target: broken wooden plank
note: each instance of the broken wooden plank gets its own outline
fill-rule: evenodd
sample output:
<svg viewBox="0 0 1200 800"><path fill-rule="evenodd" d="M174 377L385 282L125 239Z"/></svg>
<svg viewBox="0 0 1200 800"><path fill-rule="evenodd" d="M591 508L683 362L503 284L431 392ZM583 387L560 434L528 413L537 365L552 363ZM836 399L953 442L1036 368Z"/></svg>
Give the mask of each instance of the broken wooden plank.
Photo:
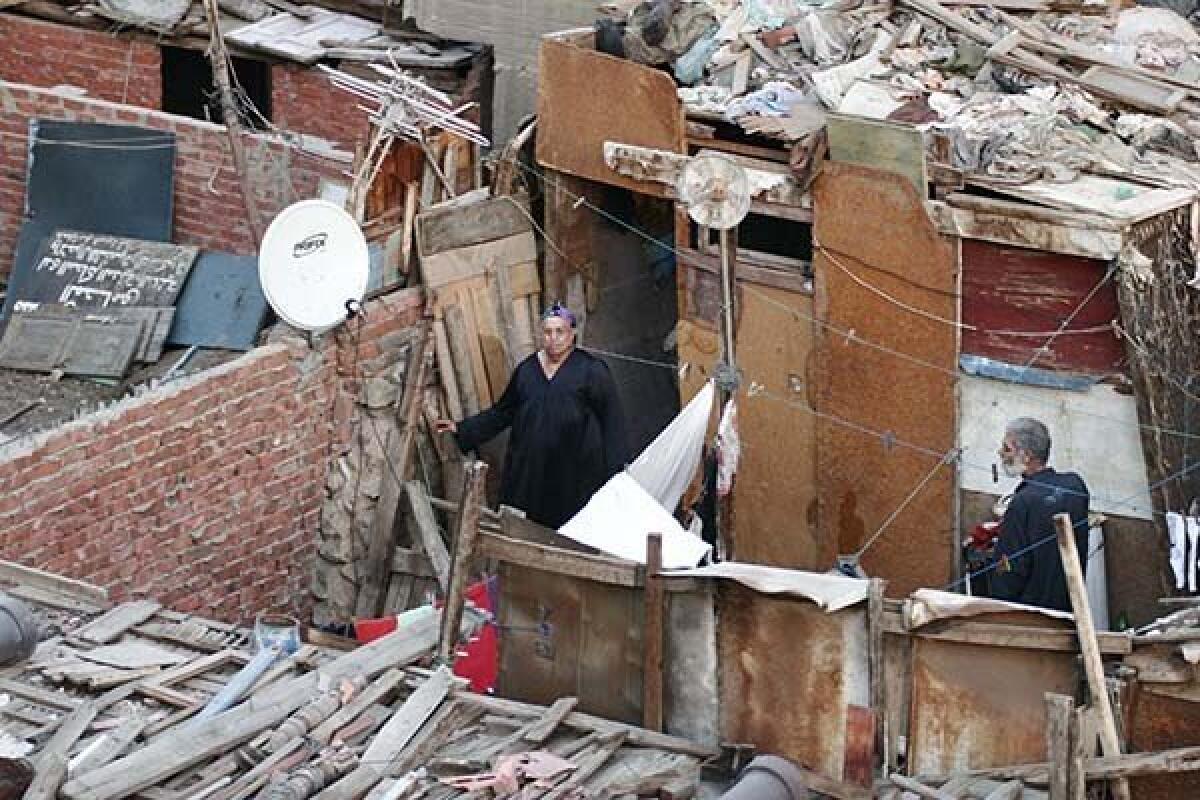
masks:
<svg viewBox="0 0 1200 800"><path fill-rule="evenodd" d="M416 529L416 538L427 557L443 593L448 589L450 569L450 557L435 517L428 493L423 482L414 480L405 482L405 492L409 502Z"/></svg>
<svg viewBox="0 0 1200 800"><path fill-rule="evenodd" d="M56 593L80 598L105 608L109 607L109 594L107 590L96 585L72 579L14 562L0 560L0 582L10 582L19 586L33 586Z"/></svg>
<svg viewBox="0 0 1200 800"><path fill-rule="evenodd" d="M573 697L558 698L547 710L544 715L521 734L521 739L533 745L542 745L562 723L566 716L574 710L578 703L578 698Z"/></svg>
<svg viewBox="0 0 1200 800"><path fill-rule="evenodd" d="M940 630L923 628L906 632L921 638L982 645L1062 652L1080 652L1079 641L1076 632L1068 630L1046 629L1012 625L993 624L981 622L951 622ZM1132 652L1133 640L1129 633L1105 632L1098 635L1097 642L1101 653L1108 655L1126 655ZM900 634L905 631L892 631Z"/></svg>
<svg viewBox="0 0 1200 800"><path fill-rule="evenodd" d="M463 490L455 523L453 538L454 553L451 561L443 614L442 631L437 650L438 659L444 664L453 664L456 655L467 586L469 580L471 564L475 554L475 543L479 533L479 523L482 507L485 501L486 480L488 465L481 461L471 461L463 465Z"/></svg>
<svg viewBox="0 0 1200 800"><path fill-rule="evenodd" d="M523 540L486 530L480 533L480 552L483 556L508 563L618 586L639 587L643 585L644 569L636 563L612 556L588 554Z"/></svg>
<svg viewBox="0 0 1200 800"><path fill-rule="evenodd" d="M716 755L716 749L680 737L651 731L580 712L574 710L561 721L563 726L603 735L619 729L625 731L627 742L633 745L652 748L705 758ZM489 712L525 719L538 717L544 713L544 707L496 697L460 691L455 693L455 697L462 703L475 706Z"/></svg>
<svg viewBox="0 0 1200 800"><path fill-rule="evenodd" d="M930 800L958 800L954 796L947 794L913 779L898 773L894 773L888 778L893 784L907 791Z"/></svg>
<svg viewBox="0 0 1200 800"><path fill-rule="evenodd" d="M431 320L426 316L418 326L406 373L405 387L395 407L395 415L398 428L398 442L386 455L379 497L368 535L368 551L363 568L363 579L356 605L357 616L364 618L374 618L381 614L391 558L395 545L395 526L401 492L410 465L417 432L418 412L426 378L431 336Z"/></svg>
<svg viewBox="0 0 1200 800"><path fill-rule="evenodd" d="M107 644L114 641L130 629L147 621L162 607L160 603L150 600L139 600L121 604L77 631L75 636L96 644Z"/></svg>
<svg viewBox="0 0 1200 800"><path fill-rule="evenodd" d="M309 738L323 745L329 744L334 734L358 717L365 710L376 703L399 686L404 679L404 672L398 669L390 669L379 677L362 692L347 704L333 714L308 734Z"/></svg>
<svg viewBox="0 0 1200 800"><path fill-rule="evenodd" d="M474 372L476 367L465 318L465 312L459 304L444 307L444 320L448 337L447 343L452 357L451 361L458 390L461 396L462 410L466 415L474 415L483 408L476 387ZM482 357L478 362L482 369Z"/></svg>
<svg viewBox="0 0 1200 800"><path fill-rule="evenodd" d="M71 775L81 775L105 765L126 751L146 727L147 721L138 717L130 717L123 720L117 728L101 735L94 742L84 749L67 765Z"/></svg>
<svg viewBox="0 0 1200 800"><path fill-rule="evenodd" d="M252 699L214 717L169 731L142 748L89 774L72 778L61 790L69 800L116 800L138 792L209 758L226 752L283 721L288 715L307 702L321 685L337 685L340 680L362 674L369 679L392 667L409 664L429 653L437 641L439 616L435 609L426 607L402 614L398 630L346 654L312 672L268 687Z"/></svg>
<svg viewBox="0 0 1200 800"><path fill-rule="evenodd" d="M73 711L81 705L82 701L60 692L46 690L23 682L5 678L0 678L0 692L18 696L42 706L69 712Z"/></svg>

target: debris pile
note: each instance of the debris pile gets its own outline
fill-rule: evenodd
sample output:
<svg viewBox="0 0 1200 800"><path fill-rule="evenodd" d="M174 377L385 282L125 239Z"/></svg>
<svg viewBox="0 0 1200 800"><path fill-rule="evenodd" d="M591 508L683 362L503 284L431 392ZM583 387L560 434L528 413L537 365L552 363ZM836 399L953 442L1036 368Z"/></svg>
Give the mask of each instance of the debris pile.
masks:
<svg viewBox="0 0 1200 800"><path fill-rule="evenodd" d="M710 0L690 3L640 3L631 13L598 21L598 48L647 64L671 69L680 87L678 92L690 118L737 123L745 132L793 143L822 134L828 113L914 124L924 130L933 161L1005 182L1070 181L1083 172L1133 177L1156 186L1200 186L1196 137L1200 132L1200 37L1192 23L1167 8L1129 8L1112 17L1105 3L1003 0L984 6L923 0L903 0L895 5L802 2L798 0Z"/></svg>
<svg viewBox="0 0 1200 800"><path fill-rule="evenodd" d="M0 671L0 726L6 733L0 758L0 776L33 781L28 797L86 799L127 797L301 798L312 797L450 797L489 788L493 796L551 797L647 795L669 788L678 798L694 793L706 749L688 741L575 712L575 698L564 698L548 708L474 694L447 667L425 668L439 636L439 613L429 605L400 615L396 632L347 652L300 641L295 628L258 624L250 630L172 612L151 601L132 601L98 614L99 601L59 594L55 603L78 605L74 612L40 606L48 634L30 661Z"/></svg>

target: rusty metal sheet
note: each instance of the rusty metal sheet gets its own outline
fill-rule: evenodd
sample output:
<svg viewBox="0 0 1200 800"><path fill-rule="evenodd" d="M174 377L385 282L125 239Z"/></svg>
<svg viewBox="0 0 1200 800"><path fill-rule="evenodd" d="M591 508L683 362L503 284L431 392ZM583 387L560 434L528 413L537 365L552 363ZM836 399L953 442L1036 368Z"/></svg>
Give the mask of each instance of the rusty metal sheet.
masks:
<svg viewBox="0 0 1200 800"><path fill-rule="evenodd" d="M1109 322L1120 319L1114 280L1092 293L1109 266L1103 261L965 239L962 244L963 296L963 322L980 330L965 329L961 351L1025 365L1045 343L1050 342L1049 350L1039 355L1036 363L1038 367L1104 374L1122 370L1125 357L1122 342L1113 333ZM1035 338L1000 335L989 331L1055 331L1074 312L1069 330L1100 328L1094 332Z"/></svg>
<svg viewBox="0 0 1200 800"><path fill-rule="evenodd" d="M912 644L912 692L909 723L908 760L912 774L949 774L972 769L1027 764L1046 760L1045 730L1046 722L1044 693L1051 692L1073 696L1078 681L1074 654L956 643L914 637Z"/></svg>
<svg viewBox="0 0 1200 800"><path fill-rule="evenodd" d="M848 706L869 706L866 615L863 605L831 614L806 601L759 594L739 585L724 581L718 590L719 609L718 636L723 741L753 743L759 751L788 757L836 780L843 778Z"/></svg>
<svg viewBox="0 0 1200 800"><path fill-rule="evenodd" d="M739 368L767 392L739 400L738 421L743 450L734 495L734 534L731 557L736 560L796 569L823 570L833 561L835 541L821 535L816 524L816 422L812 407L814 388L808 377L813 346L813 300L810 294L739 282L737 332ZM699 309L692 301L682 306L677 332L678 361L701 367L710 375L719 351L716 328L703 320L715 311L718 294L715 277L699 270L681 269L678 278L692 287L686 294L700 303ZM689 400L705 381L700 369L691 369L680 385L682 402Z"/></svg>
<svg viewBox="0 0 1200 800"><path fill-rule="evenodd" d="M896 518L861 561L868 574L886 579L889 597L903 596L919 587L942 587L952 579L955 560L954 512L955 470L950 464L937 467L942 456L955 446L957 425L955 389L957 361L957 241L939 236L911 182L897 174L849 164L829 163L817 181L814 194L814 264L817 318L831 326L818 331L816 385L818 420L817 465L818 521L826 536L835 537L839 554L858 550L936 468L929 481ZM886 347L891 353L863 344L858 338Z"/></svg>
<svg viewBox="0 0 1200 800"><path fill-rule="evenodd" d="M666 187L655 183L638 181L619 175L604 163L603 142L607 140L678 153L685 153L685 128L683 108L677 97L675 83L667 73L557 39L543 38L539 58L538 125L536 155L541 165L579 177L665 197Z"/></svg>
<svg viewBox="0 0 1200 800"><path fill-rule="evenodd" d="M498 682L500 696L549 706L559 697L578 696L580 711L639 725L642 720L642 634L643 600L641 590L598 583L588 580L510 564L501 564L498 608L500 664Z"/></svg>
<svg viewBox="0 0 1200 800"><path fill-rule="evenodd" d="M1200 703L1181 698L1169 697L1143 688L1137 694L1133 704L1130 736L1130 750L1134 752L1149 752L1200 745ZM1130 780L1132 795L1140 800L1163 800L1200 797L1200 773L1191 772L1139 777Z"/></svg>

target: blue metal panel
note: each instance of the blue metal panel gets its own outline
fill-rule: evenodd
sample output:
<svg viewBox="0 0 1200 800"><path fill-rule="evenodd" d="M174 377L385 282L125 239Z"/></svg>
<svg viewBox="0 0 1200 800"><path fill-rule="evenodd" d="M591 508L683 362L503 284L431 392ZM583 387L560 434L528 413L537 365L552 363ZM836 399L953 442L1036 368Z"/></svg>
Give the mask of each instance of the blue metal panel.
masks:
<svg viewBox="0 0 1200 800"><path fill-rule="evenodd" d="M256 338L267 317L268 306L259 282L256 257L204 251L200 255L187 280L178 301L174 322L167 339L168 344L239 350L248 350L255 346Z"/></svg>

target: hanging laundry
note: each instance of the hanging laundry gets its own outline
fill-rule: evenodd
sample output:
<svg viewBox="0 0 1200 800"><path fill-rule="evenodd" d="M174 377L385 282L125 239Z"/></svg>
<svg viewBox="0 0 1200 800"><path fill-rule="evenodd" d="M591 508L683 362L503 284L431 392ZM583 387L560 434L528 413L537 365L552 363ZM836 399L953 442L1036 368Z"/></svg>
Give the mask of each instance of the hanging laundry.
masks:
<svg viewBox="0 0 1200 800"><path fill-rule="evenodd" d="M1187 547L1186 521L1184 516L1176 512L1167 512L1166 518L1170 547L1169 555L1170 565L1175 578L1175 590L1183 590L1186 585L1187 572L1185 568Z"/></svg>

